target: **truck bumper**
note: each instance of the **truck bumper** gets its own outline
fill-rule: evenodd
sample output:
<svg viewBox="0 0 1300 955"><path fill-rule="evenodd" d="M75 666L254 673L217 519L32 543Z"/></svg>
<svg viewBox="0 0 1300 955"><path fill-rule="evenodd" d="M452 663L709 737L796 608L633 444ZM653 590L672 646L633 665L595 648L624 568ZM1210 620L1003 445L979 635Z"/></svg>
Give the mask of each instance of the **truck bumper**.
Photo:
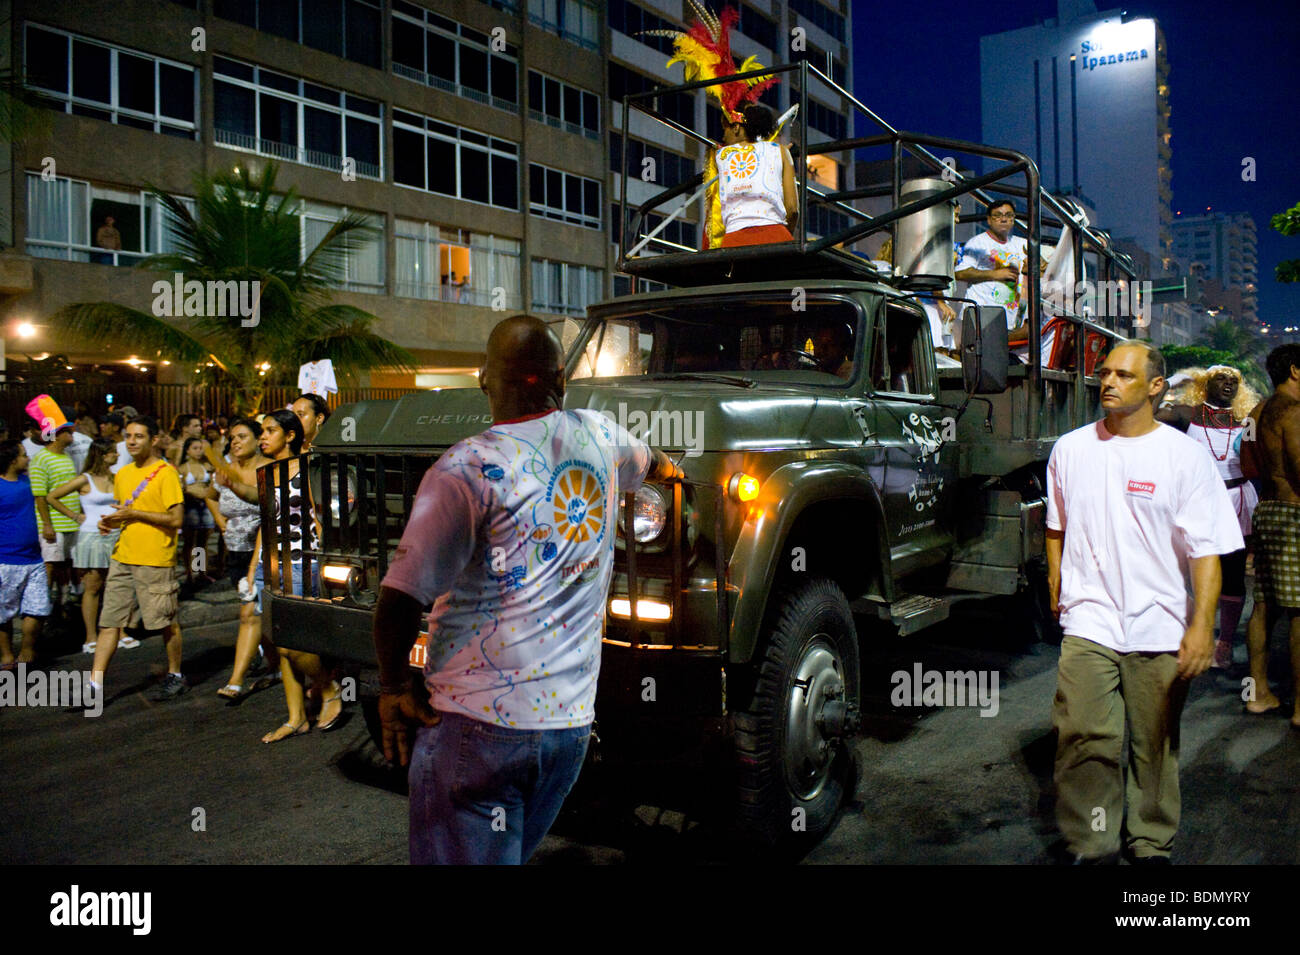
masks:
<svg viewBox="0 0 1300 955"><path fill-rule="evenodd" d="M369 610L345 607L330 601L270 594L269 610L271 635L275 646L333 657L344 661L374 666L375 654L372 636L373 613Z"/></svg>

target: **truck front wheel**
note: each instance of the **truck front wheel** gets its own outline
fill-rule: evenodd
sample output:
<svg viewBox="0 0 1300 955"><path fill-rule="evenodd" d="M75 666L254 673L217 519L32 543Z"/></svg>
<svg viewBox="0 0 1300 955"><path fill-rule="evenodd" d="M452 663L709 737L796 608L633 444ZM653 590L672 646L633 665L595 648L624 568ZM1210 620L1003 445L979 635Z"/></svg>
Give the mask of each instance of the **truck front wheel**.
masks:
<svg viewBox="0 0 1300 955"><path fill-rule="evenodd" d="M734 715L739 791L739 826L741 837L775 849L808 849L830 830L846 794L851 796L857 779L850 740L858 724L859 670L857 637L851 610L840 588L830 580L814 578L777 596L752 699L747 709Z"/></svg>

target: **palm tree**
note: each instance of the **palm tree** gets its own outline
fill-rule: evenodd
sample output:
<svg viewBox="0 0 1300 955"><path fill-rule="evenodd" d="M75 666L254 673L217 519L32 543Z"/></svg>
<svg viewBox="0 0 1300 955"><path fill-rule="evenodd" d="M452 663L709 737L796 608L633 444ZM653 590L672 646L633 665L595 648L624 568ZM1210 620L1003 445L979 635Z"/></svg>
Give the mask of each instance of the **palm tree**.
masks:
<svg viewBox="0 0 1300 955"><path fill-rule="evenodd" d="M168 284L178 272L185 282L260 282L260 304L257 323L246 328L239 317L202 314L189 319L164 318L113 302L77 303L58 310L53 321L97 344L111 343L144 354L157 354L176 362L215 366L221 379L235 386L240 411L257 411L265 388L276 380L289 381L302 363L327 358L333 361L340 383L355 383L358 371L382 367L412 372L415 356L372 331L378 317L360 308L331 302L331 291L343 282L346 258L378 235L362 216L349 214L334 224L311 251L301 254L298 212L302 203L293 189L282 195L274 192L278 165L269 162L259 178L245 168L196 179L196 216L184 202L152 186L150 191L164 207L174 251L147 257L136 267L167 274Z"/></svg>

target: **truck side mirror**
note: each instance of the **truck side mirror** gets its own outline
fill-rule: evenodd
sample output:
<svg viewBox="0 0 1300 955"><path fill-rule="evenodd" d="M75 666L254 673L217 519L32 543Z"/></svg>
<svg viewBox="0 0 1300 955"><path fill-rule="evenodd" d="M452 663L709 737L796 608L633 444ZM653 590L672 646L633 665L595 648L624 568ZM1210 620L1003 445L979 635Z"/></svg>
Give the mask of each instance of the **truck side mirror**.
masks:
<svg viewBox="0 0 1300 955"><path fill-rule="evenodd" d="M978 394L1000 393L1006 389L1009 360L1008 332L1006 324L1006 311L1000 306L968 306L963 309L962 322L961 355L965 388L967 392Z"/></svg>

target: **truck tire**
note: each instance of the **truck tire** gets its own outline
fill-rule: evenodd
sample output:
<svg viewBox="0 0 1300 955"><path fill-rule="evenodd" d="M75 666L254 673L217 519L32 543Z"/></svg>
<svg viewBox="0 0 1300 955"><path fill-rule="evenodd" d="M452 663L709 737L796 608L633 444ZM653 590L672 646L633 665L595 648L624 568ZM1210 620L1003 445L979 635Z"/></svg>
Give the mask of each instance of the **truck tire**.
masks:
<svg viewBox="0 0 1300 955"><path fill-rule="evenodd" d="M761 849L807 851L831 829L845 796L851 797L857 781L856 764L848 738L855 727L859 700L859 666L857 636L850 607L838 585L828 579L812 579L777 594L749 708L734 715L739 798L737 826L741 838ZM846 728L841 704L847 704L851 714Z"/></svg>

